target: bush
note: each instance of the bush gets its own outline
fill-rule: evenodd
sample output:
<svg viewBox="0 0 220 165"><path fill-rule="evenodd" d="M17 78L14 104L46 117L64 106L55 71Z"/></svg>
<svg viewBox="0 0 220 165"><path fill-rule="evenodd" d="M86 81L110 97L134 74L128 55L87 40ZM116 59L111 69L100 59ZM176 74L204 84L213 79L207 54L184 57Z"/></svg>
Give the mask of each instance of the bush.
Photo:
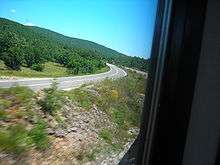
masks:
<svg viewBox="0 0 220 165"><path fill-rule="evenodd" d="M30 148L34 146L37 148L35 149L44 150L49 146L49 139L46 130L46 124L42 121L38 121L38 123L29 131L26 129L25 125L19 124L13 125L15 126L10 126L7 128L0 128L0 150L16 155L16 156L21 154L25 152Z"/></svg>
<svg viewBox="0 0 220 165"><path fill-rule="evenodd" d="M14 125L16 126L11 126L7 129L4 129L0 130L0 149L8 153L12 153L16 155L18 155L26 151L30 146L30 140L28 136L26 135L28 134L27 130L26 130L24 125L18 124Z"/></svg>
<svg viewBox="0 0 220 165"><path fill-rule="evenodd" d="M125 111L121 109L120 110L113 108L109 109L111 110L111 117L113 121L113 122L117 123L120 128L121 128L125 127L124 124L125 126L126 116L128 112Z"/></svg>
<svg viewBox="0 0 220 165"><path fill-rule="evenodd" d="M39 71L43 71L44 67L42 64L33 64L31 67L32 70Z"/></svg>
<svg viewBox="0 0 220 165"><path fill-rule="evenodd" d="M61 95L57 91L57 84L54 82L53 81L51 88L45 89L44 92L45 95L43 99L38 102L42 107L43 110L48 113L52 115L55 115L55 112L60 109L62 105L62 101L63 99Z"/></svg>
<svg viewBox="0 0 220 165"><path fill-rule="evenodd" d="M5 111L0 109L0 120L4 120L7 119L7 113Z"/></svg>
<svg viewBox="0 0 220 165"><path fill-rule="evenodd" d="M46 130L46 123L43 121L38 121L38 123L30 130L29 135L32 140L32 141L35 145L37 149L41 150L45 150L49 145L49 140Z"/></svg>
<svg viewBox="0 0 220 165"><path fill-rule="evenodd" d="M17 87L12 87L3 91L2 93L0 90L0 95L1 93L3 94L12 95L10 96L15 96L17 100L18 101L24 106L26 106L31 103L32 99L34 95L34 92L30 89L26 87L16 86Z"/></svg>
<svg viewBox="0 0 220 165"><path fill-rule="evenodd" d="M0 98L0 111L3 110L4 110L10 106L12 102L9 100L4 99Z"/></svg>
<svg viewBox="0 0 220 165"><path fill-rule="evenodd" d="M111 133L110 130L106 129L102 129L99 134L99 136L103 139L108 143L112 143L112 138L113 138Z"/></svg>

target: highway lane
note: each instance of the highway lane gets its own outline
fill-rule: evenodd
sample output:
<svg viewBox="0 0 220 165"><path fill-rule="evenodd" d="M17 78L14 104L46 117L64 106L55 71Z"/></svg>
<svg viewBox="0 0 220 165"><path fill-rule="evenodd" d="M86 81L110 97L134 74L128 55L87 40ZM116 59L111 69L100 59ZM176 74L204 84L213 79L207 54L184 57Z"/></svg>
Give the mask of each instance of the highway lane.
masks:
<svg viewBox="0 0 220 165"><path fill-rule="evenodd" d="M107 64L110 68L111 69L107 72L102 73L98 74L87 75L81 76L68 77L52 78L26 78L14 80L0 80L0 88L10 88L10 87L19 85L20 86L25 86L30 88L35 91L37 91L45 88L49 88L54 80L56 82L58 83L58 88L63 90L67 90L79 87L80 86L83 84L97 82L101 81L107 78L111 78L114 79L126 76L127 74L124 70L116 66L111 64Z"/></svg>
<svg viewBox="0 0 220 165"><path fill-rule="evenodd" d="M148 75L148 74L149 73L145 72L131 68L125 67L124 68L135 72L142 75L147 79Z"/></svg>

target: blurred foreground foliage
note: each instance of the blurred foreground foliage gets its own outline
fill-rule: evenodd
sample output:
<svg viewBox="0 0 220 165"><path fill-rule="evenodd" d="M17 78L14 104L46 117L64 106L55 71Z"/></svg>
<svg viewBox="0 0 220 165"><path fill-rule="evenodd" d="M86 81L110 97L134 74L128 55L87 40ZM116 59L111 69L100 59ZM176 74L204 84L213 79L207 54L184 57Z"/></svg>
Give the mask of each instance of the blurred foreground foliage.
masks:
<svg viewBox="0 0 220 165"><path fill-rule="evenodd" d="M67 99L82 110L89 111L95 107L106 114L114 126L105 129L101 129L98 134L100 139L102 139L110 148L115 150L122 149L124 144L133 136L129 133L130 129L138 129L140 122L140 116L143 106L146 82L144 76L128 70L128 76L114 80L112 79L107 79L96 84L84 85L76 89L68 91L61 91L57 89L57 86L55 82L50 88L44 90L37 94L25 87L13 87L9 89L0 89L0 151L1 151L15 155L19 155L24 154L33 149L43 151L50 147L50 139L47 132L47 120L44 120L43 116L48 115L59 123L67 122L60 115L61 110L65 103L65 99ZM95 152L87 153L88 158L93 160L97 151Z"/></svg>
<svg viewBox="0 0 220 165"><path fill-rule="evenodd" d="M12 154L15 156L18 156L27 152L32 148L36 148L38 150L45 150L49 145L49 139L46 130L46 124L41 118L41 116L37 116L36 112L34 110L35 103L34 100L35 95L33 91L25 87L14 87L7 89L0 89L0 124L1 122L0 129L0 151ZM33 118L36 118L36 124L30 124L27 120L33 121Z"/></svg>

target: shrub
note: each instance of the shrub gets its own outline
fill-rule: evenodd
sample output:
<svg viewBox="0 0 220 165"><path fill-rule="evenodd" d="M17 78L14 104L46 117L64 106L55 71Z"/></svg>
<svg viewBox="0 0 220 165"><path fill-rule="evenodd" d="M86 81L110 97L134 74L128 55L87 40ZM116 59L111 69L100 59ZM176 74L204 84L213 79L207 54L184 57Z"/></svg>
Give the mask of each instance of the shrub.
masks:
<svg viewBox="0 0 220 165"><path fill-rule="evenodd" d="M143 107L143 103L146 83L144 77L136 73L128 72L128 76L115 80L107 79L93 86L92 89L98 92L98 95L90 95L89 92L79 88L79 89L72 90L68 92L65 92L69 98L80 103L81 107L85 108L91 106L95 104L98 108L106 113L111 121L113 122L116 129L115 130L111 129L102 129L99 133L99 137L106 141L109 145L115 149L122 149L124 144L132 135L129 134L128 131L129 128L138 127L140 120L140 114ZM93 159L93 154L90 155Z"/></svg>
<svg viewBox="0 0 220 165"><path fill-rule="evenodd" d="M37 149L41 150L45 150L49 145L49 140L46 130L46 123L43 121L41 120L30 130L29 135L35 145Z"/></svg>
<svg viewBox="0 0 220 165"><path fill-rule="evenodd" d="M96 157L96 152L92 151L87 153L86 152L86 156L89 160L90 161L94 161Z"/></svg>
<svg viewBox="0 0 220 165"><path fill-rule="evenodd" d="M114 109L116 108L112 108L110 109L111 111L111 117L113 121L113 122L117 123L120 128L123 128L125 123L126 117L126 112L120 109L121 110Z"/></svg>
<svg viewBox="0 0 220 165"><path fill-rule="evenodd" d="M81 88L79 88L66 92L65 93L67 97L68 95L68 98L75 102L77 102L80 106L86 110L90 110L88 109L92 108L93 104L97 98L95 97L97 96L95 96L89 92L85 90Z"/></svg>
<svg viewBox="0 0 220 165"><path fill-rule="evenodd" d="M26 130L24 125L18 124L14 125L16 126L11 126L7 129L1 129L0 132L0 149L5 151L8 153L12 153L16 155L18 155L26 151L30 146L30 140L28 136L26 135L28 134L27 130Z"/></svg>
<svg viewBox="0 0 220 165"><path fill-rule="evenodd" d="M117 90L111 90L111 94L110 92L111 96L111 97L113 101L117 101L119 97L119 94Z"/></svg>
<svg viewBox="0 0 220 165"><path fill-rule="evenodd" d="M10 126L7 128L0 128L0 150L16 155L16 156L21 154L25 152L30 148L33 146L40 150L45 150L49 145L49 139L46 130L46 124L42 121L38 121L38 122L30 131L26 130L25 125L19 124L13 125L15 126Z"/></svg>
<svg viewBox="0 0 220 165"><path fill-rule="evenodd" d="M33 99L34 93L31 89L30 89L26 87L16 86L18 87L12 87L4 91L4 93L5 93L9 95L15 96L18 101L22 103L24 105L26 105L31 102L32 97Z"/></svg>
<svg viewBox="0 0 220 165"><path fill-rule="evenodd" d="M103 139L108 143L112 143L112 138L113 138L111 133L110 130L106 129L102 129L99 134L99 136Z"/></svg>
<svg viewBox="0 0 220 165"><path fill-rule="evenodd" d="M85 156L89 161L94 161L95 160L98 153L100 153L101 149L100 147L96 146L92 147L94 146L89 146L89 150L86 151Z"/></svg>
<svg viewBox="0 0 220 165"><path fill-rule="evenodd" d="M52 115L55 115L55 112L61 108L62 104L62 99L63 99L61 95L57 91L57 84L54 82L53 81L51 88L45 89L44 91L45 97L41 100L38 102L42 107L43 110L48 113Z"/></svg>
<svg viewBox="0 0 220 165"><path fill-rule="evenodd" d="M4 110L10 106L12 102L9 100L4 99L0 98L0 111L3 110Z"/></svg>
<svg viewBox="0 0 220 165"><path fill-rule="evenodd" d="M43 71L44 67L42 64L33 64L31 67L32 70L39 71Z"/></svg>
<svg viewBox="0 0 220 165"><path fill-rule="evenodd" d="M0 120L8 119L7 118L7 113L3 110L0 109Z"/></svg>

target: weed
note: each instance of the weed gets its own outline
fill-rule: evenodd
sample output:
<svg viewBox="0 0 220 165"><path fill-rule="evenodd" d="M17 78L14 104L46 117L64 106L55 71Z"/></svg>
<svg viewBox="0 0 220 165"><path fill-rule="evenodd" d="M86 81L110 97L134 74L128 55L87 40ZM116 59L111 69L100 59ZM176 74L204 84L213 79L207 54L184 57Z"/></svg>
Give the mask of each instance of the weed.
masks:
<svg viewBox="0 0 220 165"><path fill-rule="evenodd" d="M44 68L44 65L40 64L33 64L31 67L31 69L37 71L42 72Z"/></svg>
<svg viewBox="0 0 220 165"><path fill-rule="evenodd" d="M99 137L100 137L108 143L112 143L112 137L113 139L112 134L110 131L111 130L106 129L102 129L99 133Z"/></svg>
<svg viewBox="0 0 220 165"><path fill-rule="evenodd" d="M25 130L25 126L20 124L16 124L15 126L10 126L9 128L5 129L1 129L0 132L0 146L1 150L6 151L4 152L11 153L17 155L18 155L25 152L29 148L31 143L30 142L30 138L28 137L28 133L26 129Z"/></svg>
<svg viewBox="0 0 220 165"><path fill-rule="evenodd" d="M0 98L0 110L4 110L8 108L8 106L9 108L12 102L9 100L3 99L5 98Z"/></svg>
<svg viewBox="0 0 220 165"><path fill-rule="evenodd" d="M7 90L5 90L5 94L6 93L9 95L15 96L17 100L23 104L25 107L29 102L30 104L32 97L33 99L34 93L31 89L30 89L26 87L16 86L17 87L12 87Z"/></svg>
<svg viewBox="0 0 220 165"><path fill-rule="evenodd" d="M31 129L28 135L29 135L29 136L32 140L32 141L36 147L37 149L42 150L46 150L44 149L48 148L49 144L49 140L46 130L46 123L44 121L40 120L41 121L38 121L36 125Z"/></svg>
<svg viewBox="0 0 220 165"><path fill-rule="evenodd" d="M7 119L7 114L4 110L0 110L0 120L4 120Z"/></svg>
<svg viewBox="0 0 220 165"><path fill-rule="evenodd" d="M61 95L57 91L57 83L55 82L53 82L51 88L45 89L44 91L45 95L44 99L43 99L38 102L42 107L42 109L46 112L52 115L56 115L54 114L61 108L63 99Z"/></svg>

